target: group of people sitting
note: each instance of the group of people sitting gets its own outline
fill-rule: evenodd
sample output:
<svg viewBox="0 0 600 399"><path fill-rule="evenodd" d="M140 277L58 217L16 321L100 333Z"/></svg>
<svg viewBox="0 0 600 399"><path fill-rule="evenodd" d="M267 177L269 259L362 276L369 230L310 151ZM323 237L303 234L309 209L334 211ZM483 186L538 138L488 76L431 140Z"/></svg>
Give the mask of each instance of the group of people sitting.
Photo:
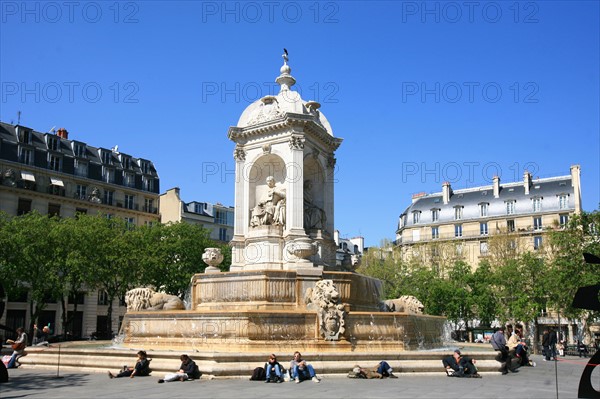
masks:
<svg viewBox="0 0 600 399"><path fill-rule="evenodd" d="M264 380L265 383L281 383L287 380L299 383L306 380L311 380L319 384L320 380L316 375L315 371L312 365L306 362L302 357L301 353L296 351L293 356L292 360L290 362L289 369L287 370L279 363L275 354L271 354L268 359L263 368L256 368L253 373L251 380Z"/></svg>
<svg viewBox="0 0 600 399"><path fill-rule="evenodd" d="M182 354L180 357L181 364L179 370L172 373L168 373L162 378L158 380L158 383L162 383L176 381L183 381L200 378L202 374L194 361L186 354ZM115 376L112 372L108 371L109 378L119 378L126 377L133 378L136 376L149 376L152 371L150 367L150 363L152 359L148 359L146 351L139 351L137 354L137 359L136 364L132 367L124 366L123 369L117 374Z"/></svg>
<svg viewBox="0 0 600 399"><path fill-rule="evenodd" d="M451 377L468 378L482 378L478 371L476 365L475 367L476 360L468 356L462 355L460 350L456 349L452 355L444 358L442 361L442 363L445 369L447 376Z"/></svg>
<svg viewBox="0 0 600 399"><path fill-rule="evenodd" d="M500 370L504 376L510 372L516 373L518 368L524 366L536 367L536 363L529 359L529 349L526 343L523 332L523 326L520 324L516 324L514 330L511 324L506 326L506 335L504 326L500 326L492 336L490 342L494 350L498 352L496 360L501 363Z"/></svg>

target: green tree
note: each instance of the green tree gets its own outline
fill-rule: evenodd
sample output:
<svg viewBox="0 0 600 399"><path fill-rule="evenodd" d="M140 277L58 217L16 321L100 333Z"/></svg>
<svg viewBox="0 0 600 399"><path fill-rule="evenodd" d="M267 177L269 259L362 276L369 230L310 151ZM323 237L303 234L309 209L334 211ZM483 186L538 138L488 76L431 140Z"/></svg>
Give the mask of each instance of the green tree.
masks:
<svg viewBox="0 0 600 399"><path fill-rule="evenodd" d="M498 314L498 300L494 290L496 280L490 264L487 260L480 262L477 268L472 275L471 283L473 304L475 309L474 313L476 318L480 320L480 323L484 326L489 326L496 318Z"/></svg>
<svg viewBox="0 0 600 399"><path fill-rule="evenodd" d="M194 274L203 272L206 266L202 259L203 250L208 247L219 247L216 243L209 239L209 231L199 226L186 223L176 223L164 225L156 225L145 229L142 239L145 243L146 250L142 278L144 283L178 296L183 298L189 288L191 279ZM226 251L223 255L228 255L228 265L222 268L229 267L232 257ZM223 249L227 249L230 254L230 249L221 247Z"/></svg>
<svg viewBox="0 0 600 399"><path fill-rule="evenodd" d="M122 298L127 290L140 283L141 279L141 260L144 249L141 243L140 234L134 234L136 229L131 227L123 220L118 218L110 219L103 215L90 216L81 214L78 219L79 228L78 232L82 244L80 248L81 254L88 262L87 281L90 287L106 292L108 300L106 332L112 336L113 301L118 298Z"/></svg>
<svg viewBox="0 0 600 399"><path fill-rule="evenodd" d="M565 229L557 229L549 234L547 248L550 255L549 260L548 307L558 311L566 317L580 318L585 322L584 331L590 323L600 319L600 313L581 310L572 307L572 302L577 289L582 286L600 284L600 273L598 273L598 265L588 264L584 261L583 254L585 252L600 256L600 236L598 232L600 225L600 213L598 210L590 213L584 212L579 215L573 215Z"/></svg>
<svg viewBox="0 0 600 399"><path fill-rule="evenodd" d="M25 291L29 292L29 308L31 320L28 330L32 337L33 326L40 314L45 309L48 297L55 297L56 285L57 265L61 263L58 248L60 244L55 235L51 234L58 222L56 217L43 216L35 211L22 216L9 218L5 216L1 217L0 246L0 272L4 277L5 287L9 296L17 294Z"/></svg>

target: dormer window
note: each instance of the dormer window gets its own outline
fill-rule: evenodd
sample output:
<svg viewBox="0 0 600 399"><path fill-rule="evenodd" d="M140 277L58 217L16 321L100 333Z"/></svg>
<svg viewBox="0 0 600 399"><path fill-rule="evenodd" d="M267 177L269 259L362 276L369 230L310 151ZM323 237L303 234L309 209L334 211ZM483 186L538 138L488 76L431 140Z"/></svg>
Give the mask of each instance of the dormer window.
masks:
<svg viewBox="0 0 600 399"><path fill-rule="evenodd" d="M537 197L532 199L532 207L534 212L538 212L541 211L542 205L542 199L541 197Z"/></svg>
<svg viewBox="0 0 600 399"><path fill-rule="evenodd" d="M142 173L146 174L150 174L150 164L149 162L144 160L140 160L139 163Z"/></svg>
<svg viewBox="0 0 600 399"><path fill-rule="evenodd" d="M127 157L123 157L122 160L122 165L124 169L132 169L132 162L131 158Z"/></svg>
<svg viewBox="0 0 600 399"><path fill-rule="evenodd" d="M479 206L479 211L480 217L487 217L488 215L489 203L480 203Z"/></svg>
<svg viewBox="0 0 600 399"><path fill-rule="evenodd" d="M32 132L29 130L19 127L18 128L18 141L24 144L31 144L32 142Z"/></svg>
<svg viewBox="0 0 600 399"><path fill-rule="evenodd" d="M59 145L59 140L56 136L48 135L47 138L47 143L48 149L54 151L58 151Z"/></svg>
<svg viewBox="0 0 600 399"><path fill-rule="evenodd" d="M413 223L416 224L420 222L421 211L414 211L413 214Z"/></svg>
<svg viewBox="0 0 600 399"><path fill-rule="evenodd" d="M506 201L506 213L507 215L511 215L515 213L515 205L516 201L514 200L509 200L511 201Z"/></svg>
<svg viewBox="0 0 600 399"><path fill-rule="evenodd" d="M568 195L566 194L562 194L560 195L559 196L559 209L567 209L568 207Z"/></svg>
<svg viewBox="0 0 600 399"><path fill-rule="evenodd" d="M431 212L432 218L432 222L437 222L439 219L439 215L440 209L432 209Z"/></svg>
<svg viewBox="0 0 600 399"><path fill-rule="evenodd" d="M457 206L455 207L454 208L454 219L457 220L461 220L463 217L463 206Z"/></svg>
<svg viewBox="0 0 600 399"><path fill-rule="evenodd" d="M81 158L86 158L86 145L82 143L73 143L73 150L76 157Z"/></svg>
<svg viewBox="0 0 600 399"><path fill-rule="evenodd" d="M101 151L101 155L102 163L105 164L109 165L112 164L112 156L111 152L102 150L104 151Z"/></svg>

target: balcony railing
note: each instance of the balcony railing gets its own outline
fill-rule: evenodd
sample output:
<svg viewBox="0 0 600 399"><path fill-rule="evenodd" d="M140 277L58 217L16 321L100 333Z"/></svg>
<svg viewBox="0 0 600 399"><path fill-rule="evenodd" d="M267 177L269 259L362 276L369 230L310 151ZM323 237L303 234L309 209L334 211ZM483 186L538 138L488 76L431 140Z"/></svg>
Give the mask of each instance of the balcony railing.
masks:
<svg viewBox="0 0 600 399"><path fill-rule="evenodd" d="M504 232L498 232L494 234L490 234L464 233L460 236L456 236L453 234L439 234L437 238L432 238L430 234L425 237L421 236L419 240L415 240L411 237L399 238L393 242L397 245L439 241L460 240L486 239L492 236L502 234L507 234ZM542 229L534 229L533 227L525 228L521 228L517 231L508 233L508 234L517 236L526 235L539 234L552 229L551 227L547 226Z"/></svg>

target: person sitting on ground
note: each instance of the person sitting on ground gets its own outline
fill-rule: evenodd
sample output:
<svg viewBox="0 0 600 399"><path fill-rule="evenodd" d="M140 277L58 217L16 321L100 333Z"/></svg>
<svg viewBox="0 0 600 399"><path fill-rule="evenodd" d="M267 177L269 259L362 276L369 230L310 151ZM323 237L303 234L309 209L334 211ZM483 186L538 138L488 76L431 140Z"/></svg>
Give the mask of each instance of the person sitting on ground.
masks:
<svg viewBox="0 0 600 399"><path fill-rule="evenodd" d="M358 365L354 366L353 370L349 373L348 377L353 378L362 378L371 379L375 378L379 379L387 377L392 378L399 378L393 374L393 370L389 364L385 361L380 361L378 365L371 369L362 368Z"/></svg>
<svg viewBox="0 0 600 399"><path fill-rule="evenodd" d="M182 354L180 357L181 363L180 369L175 373L167 373L163 379L159 379L158 383L170 382L178 380L182 382L191 379L199 379L202 374L199 369L195 362L186 354Z"/></svg>
<svg viewBox="0 0 600 399"><path fill-rule="evenodd" d="M48 326L44 326L42 329L41 333L39 333L37 343L33 345L35 346L49 346L49 341L50 329Z"/></svg>
<svg viewBox="0 0 600 399"><path fill-rule="evenodd" d="M271 354L267 362L264 367L266 375L266 383L274 382L279 383L283 382L283 367L279 363L275 354Z"/></svg>
<svg viewBox="0 0 600 399"><path fill-rule="evenodd" d="M481 378L475 365L476 362L477 361L467 356L463 356L460 350L456 349L451 356L445 357L442 361L443 365L445 368L447 376L458 377L477 378Z"/></svg>
<svg viewBox="0 0 600 399"><path fill-rule="evenodd" d="M300 383L302 381L310 379L314 382L319 383L321 379L318 379L312 366L302 359L300 352L295 352L292 360L291 360L289 369L291 372L291 377L296 383Z"/></svg>
<svg viewBox="0 0 600 399"><path fill-rule="evenodd" d="M25 349L27 345L27 335L22 327L18 327L16 331L18 338L15 340L8 339L6 343L11 344L13 351L12 355L6 367L7 369L16 368L20 366L18 362L19 358L26 356Z"/></svg>
<svg viewBox="0 0 600 399"><path fill-rule="evenodd" d="M115 377L109 370L108 373L109 378L115 378L128 377L133 378L136 376L149 376L151 372L150 365L151 359L148 359L145 351L140 351L136 353L138 358L134 367L132 368L125 366L123 368Z"/></svg>

